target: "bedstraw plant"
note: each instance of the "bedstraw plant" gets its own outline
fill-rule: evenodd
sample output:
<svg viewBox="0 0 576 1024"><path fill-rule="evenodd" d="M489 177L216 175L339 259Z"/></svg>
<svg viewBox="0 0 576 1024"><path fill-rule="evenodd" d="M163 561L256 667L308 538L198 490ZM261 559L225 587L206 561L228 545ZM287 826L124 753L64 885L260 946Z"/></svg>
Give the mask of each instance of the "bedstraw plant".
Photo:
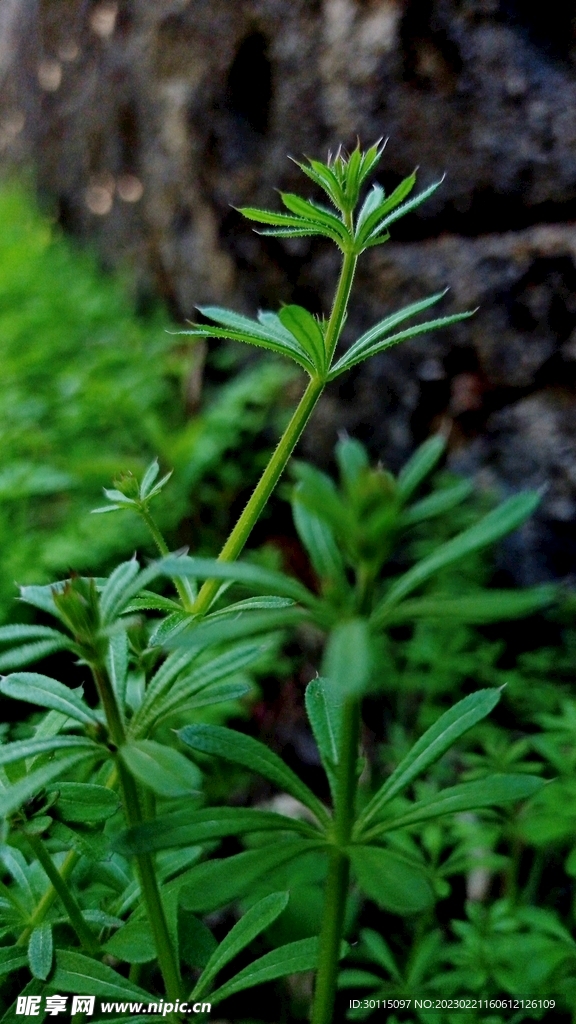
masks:
<svg viewBox="0 0 576 1024"><path fill-rule="evenodd" d="M333 305L325 320L292 303L253 319L214 306L200 309L207 323L193 325L187 335L243 341L292 359L310 378L288 426L217 560L169 553L150 508L168 482L154 462L141 481L129 476L117 480L103 511L136 513L145 521L159 549L159 560L142 569L135 558L122 564L106 579L75 578L46 587L22 587L21 599L55 619L55 625L12 625L0 629L0 640L12 646L2 656L1 694L43 709L26 734L0 747L0 810L6 822L1 858L13 884L2 884L2 971L21 979L31 972L24 993L85 992L102 997L159 1002L156 962L163 980L161 1015L182 1016L182 1003L215 1005L249 987L302 971L315 970L312 1024L331 1022L351 887L394 915L426 914L443 888L417 841L420 825L445 816L524 801L544 784L530 773L499 773L414 795L414 785L469 730L491 712L501 696L498 688L474 691L439 716L373 794L362 780L361 715L363 698L378 691L386 631L424 619L481 624L528 614L552 600L548 587L519 592L488 590L448 597L429 592L430 582L455 562L490 545L521 525L539 501L534 493L517 494L406 568L396 555L417 525L447 513L467 497L469 486L460 482L423 497L420 492L444 452L445 440L435 435L421 446L397 477L369 463L364 447L348 438L338 444L339 485L310 465L295 465L294 523L318 579L315 591L283 572L238 560L326 385L358 363L411 337L449 326L471 314L466 311L415 324L413 319L443 299L436 293L389 315L340 353L338 349L358 259L366 249L385 243L393 223L428 199L439 183L414 195L415 175L408 176L388 197L380 186L365 187L383 152L381 144L298 166L329 199L330 207L282 192L283 214L250 208L241 212L275 237L327 236L343 255ZM323 661L306 691L306 711L324 768L330 800L325 802L265 744L205 717L246 694L268 644L305 623L326 636ZM299 870L312 859L325 883L319 934L278 944L232 973L229 964L284 914ZM257 774L296 801L297 815L243 806L205 806L202 775L217 759ZM23 666L57 651L75 656L86 692ZM245 911L218 944L202 917L239 902ZM212 856L227 836L246 847L228 856ZM170 579L176 587L172 597L163 588ZM288 885L275 880L288 870Z"/></svg>

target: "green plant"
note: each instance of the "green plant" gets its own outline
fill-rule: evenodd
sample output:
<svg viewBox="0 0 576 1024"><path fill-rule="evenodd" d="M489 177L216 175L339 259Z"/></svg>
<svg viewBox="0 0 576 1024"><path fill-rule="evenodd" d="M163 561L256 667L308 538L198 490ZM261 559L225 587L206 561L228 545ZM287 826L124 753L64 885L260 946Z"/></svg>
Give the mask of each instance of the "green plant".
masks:
<svg viewBox="0 0 576 1024"><path fill-rule="evenodd" d="M125 476L108 495L111 511L140 515L164 557L143 570L135 559L120 564L106 580L76 577L62 584L23 587L22 599L57 620L55 625L7 626L0 639L20 643L3 656L4 667L14 669L55 650L74 655L91 681L92 699L42 673L16 671L0 679L0 693L46 710L32 732L0 747L4 775L0 809L11 827L6 864L15 884L2 890L8 918L3 935L16 937L3 955L9 972L29 963L34 979L58 991L77 992L81 983L100 996L146 1000L159 983L149 965L157 959L173 1016L190 985L192 1000L209 995L212 1005L256 984L310 969L317 971L311 1021L326 1024L332 1019L351 875L359 892L390 913L410 916L430 910L446 882L418 838L422 826L449 815L502 807L525 799L543 787L542 778L525 773L501 773L445 787L427 778L434 765L498 704L498 688L472 692L434 720L374 794L365 790L359 753L362 700L378 689L388 632L421 619L481 624L528 614L552 601L550 587L521 592L483 590L455 597L428 592L431 582L458 561L494 543L521 524L538 503L536 494L519 494L435 546L406 569L391 561L418 524L444 515L467 496L459 484L420 498L418 492L444 452L444 439L435 436L421 446L396 479L381 467L371 468L364 448L348 438L337 447L341 486L308 465L297 465L293 509L295 524L319 581L316 592L282 572L236 560L279 478L326 383L365 358L414 335L453 323L470 314L457 314L396 331L397 326L442 298L436 294L384 319L334 361L358 258L365 249L386 241L388 225L423 201L436 185L408 200L416 178L412 174L388 197L375 185L357 209L363 184L382 153L378 146L301 167L328 195L337 213L293 195L281 195L289 214L243 211L281 236L321 234L333 239L343 252L342 266L331 315L323 322L294 304L252 320L220 309L202 311L219 326L196 326L188 333L249 342L294 359L311 377L302 399L218 560L170 554L149 506L165 485L154 462L141 480ZM199 719L203 709L242 697L271 637L305 624L327 635L321 675L307 686L306 708L331 793L330 808L269 747L240 732ZM326 880L319 933L281 943L214 988L215 976L264 931L271 935L285 909L292 878L301 871L307 885ZM201 775L216 758L258 774L295 800L296 816L258 808L201 806ZM259 896L218 945L200 917L252 896ZM209 857L222 838L232 839L248 847L228 857ZM100 960L104 952L131 966L128 980ZM174 580L178 600L158 591L164 580ZM28 892L25 877L35 871L44 884ZM276 884L287 869L289 885Z"/></svg>
<svg viewBox="0 0 576 1024"><path fill-rule="evenodd" d="M126 282L113 279L98 266L96 259L63 236L50 218L39 211L25 187L4 181L0 187L0 376L3 384L0 410L0 446L4 455L0 472L0 619L5 620L16 595L15 583L44 583L69 571L108 572L114 562L149 544L148 531L129 515L105 522L87 515L103 485L126 470L141 474L155 453L177 471L171 485L170 498L159 510L161 528L173 539L182 520L188 518L196 544L217 545L228 527L228 513L223 510L205 526L207 508L215 506L214 495L225 491L232 502L258 471L259 448L267 449L259 436L270 421L270 411L292 373L278 361L241 367L232 380L229 369L216 369L223 382L217 390L206 380L203 408L192 416L186 412L185 392L197 355L196 347L180 345L167 330L175 327L158 305L137 315Z"/></svg>

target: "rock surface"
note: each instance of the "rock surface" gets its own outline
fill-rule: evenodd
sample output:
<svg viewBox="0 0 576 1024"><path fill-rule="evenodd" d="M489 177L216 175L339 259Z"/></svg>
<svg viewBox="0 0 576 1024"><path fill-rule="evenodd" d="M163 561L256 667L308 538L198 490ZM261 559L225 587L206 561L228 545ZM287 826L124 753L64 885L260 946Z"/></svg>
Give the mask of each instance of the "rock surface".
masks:
<svg viewBox="0 0 576 1024"><path fill-rule="evenodd" d="M327 463L338 429L346 428L369 443L374 453L396 468L415 443L441 424L450 428L452 466L505 493L526 485L548 485L539 516L520 536L509 569L522 583L576 571L573 523L576 513L576 175L576 25L569 3L535 7L513 0L191 0L52 1L39 7L33 0L6 0L0 11L0 145L6 162L34 157L41 189L57 199L63 225L96 243L107 263L136 265L142 289L162 294L178 317L191 317L195 304L215 300L252 312L293 298L316 310L328 308L338 263L330 249L301 240L284 243L255 236L230 205L275 203L274 187L301 187L300 175L285 154L321 155L332 145L389 136L380 179L389 188L418 163L423 185L448 172L442 187L420 213L396 225L392 242L364 260L348 328L349 336L397 305L449 285L444 311L480 306L477 316L449 331L422 338L380 356L327 394L302 447L307 455Z"/></svg>

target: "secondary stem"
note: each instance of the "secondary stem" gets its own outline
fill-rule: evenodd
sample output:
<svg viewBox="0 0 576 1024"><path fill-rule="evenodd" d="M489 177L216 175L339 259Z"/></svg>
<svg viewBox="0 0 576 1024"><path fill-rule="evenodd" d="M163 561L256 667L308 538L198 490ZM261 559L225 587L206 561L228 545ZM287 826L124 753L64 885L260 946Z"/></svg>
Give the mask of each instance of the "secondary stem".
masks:
<svg viewBox="0 0 576 1024"><path fill-rule="evenodd" d="M82 945L89 953L94 954L98 952L99 946L97 939L85 921L80 908L65 879L58 870L40 837L33 834L27 834L26 838L36 857L44 869L52 885L55 894L59 897L65 908L71 923Z"/></svg>
<svg viewBox="0 0 576 1024"><path fill-rule="evenodd" d="M161 897L152 856L146 853L136 854L136 860L143 898L153 935L160 967L169 999L175 1001L180 998L181 985L178 962L176 958ZM105 668L99 664L93 664L92 670L101 701L105 712L111 739L115 746L120 747L125 743L126 735L115 695ZM119 758L117 764L120 787L127 821L130 827L140 825L144 821L137 786Z"/></svg>
<svg viewBox="0 0 576 1024"><path fill-rule="evenodd" d="M348 850L354 818L357 777L356 771L360 721L359 701L351 700L345 705L343 717L340 756L338 768L334 823L333 846L330 854L319 948L319 962L310 1024L329 1024L332 1020L345 912L349 883L349 857Z"/></svg>
<svg viewBox="0 0 576 1024"><path fill-rule="evenodd" d="M169 553L169 549L160 530L145 504L141 503L138 509L140 515L149 530L161 556L166 557ZM189 581L181 578L175 578L174 581L175 586L182 603L184 610L191 611L194 601L194 594L191 588Z"/></svg>
<svg viewBox="0 0 576 1024"><path fill-rule="evenodd" d="M178 964L175 956L172 942L156 876L153 860L150 854L140 853L136 858L142 893L153 935L159 963L166 989L166 993L171 1001L179 1000L181 993L181 982ZM136 784L123 765L118 763L120 785L128 824L132 827L142 824L143 820Z"/></svg>
<svg viewBox="0 0 576 1024"><path fill-rule="evenodd" d="M41 924L58 895L56 888L51 882L38 903L27 925L20 934L16 942L16 946L25 946L27 943L34 928ZM71 874L80 857L76 850L72 849L68 853L58 873L64 884Z"/></svg>
<svg viewBox="0 0 576 1024"><path fill-rule="evenodd" d="M228 538L218 557L220 561L233 561L239 556L247 541L254 526L277 483L302 433L323 390L325 382L322 378L312 378L309 383L280 441L245 508ZM203 614L207 612L220 586L220 580L207 580L202 587L192 609L195 614Z"/></svg>

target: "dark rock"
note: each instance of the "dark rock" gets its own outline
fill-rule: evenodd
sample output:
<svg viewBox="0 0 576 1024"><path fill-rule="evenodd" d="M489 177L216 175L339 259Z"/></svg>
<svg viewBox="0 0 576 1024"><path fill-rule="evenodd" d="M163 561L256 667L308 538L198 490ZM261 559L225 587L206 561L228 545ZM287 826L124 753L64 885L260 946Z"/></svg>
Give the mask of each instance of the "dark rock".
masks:
<svg viewBox="0 0 576 1024"><path fill-rule="evenodd" d="M576 462L573 397L576 375L576 218L576 39L571 5L532 6L512 0L386 0L193 0L50 1L5 0L0 11L0 143L7 163L34 158L40 189L56 199L64 226L95 242L108 265L130 262L137 270L140 289L161 294L180 318L192 316L195 304L215 299L249 311L290 299L327 310L339 263L329 248L302 240L283 243L255 236L230 205L275 203L274 187L302 187L302 179L286 153L321 155L329 146L390 135L380 178L388 188L419 163L423 185L448 172L442 187L418 214L395 225L393 242L364 259L345 340L390 309L450 284L442 311L481 306L476 318L380 356L328 391L302 446L307 455L328 463L337 432L344 427L368 442L374 452L396 468L414 445L442 422L451 426L451 462L504 492L527 484L548 485L539 519L519 536L519 553L509 564L521 579L574 572L576 553L569 529L576 509Z"/></svg>

